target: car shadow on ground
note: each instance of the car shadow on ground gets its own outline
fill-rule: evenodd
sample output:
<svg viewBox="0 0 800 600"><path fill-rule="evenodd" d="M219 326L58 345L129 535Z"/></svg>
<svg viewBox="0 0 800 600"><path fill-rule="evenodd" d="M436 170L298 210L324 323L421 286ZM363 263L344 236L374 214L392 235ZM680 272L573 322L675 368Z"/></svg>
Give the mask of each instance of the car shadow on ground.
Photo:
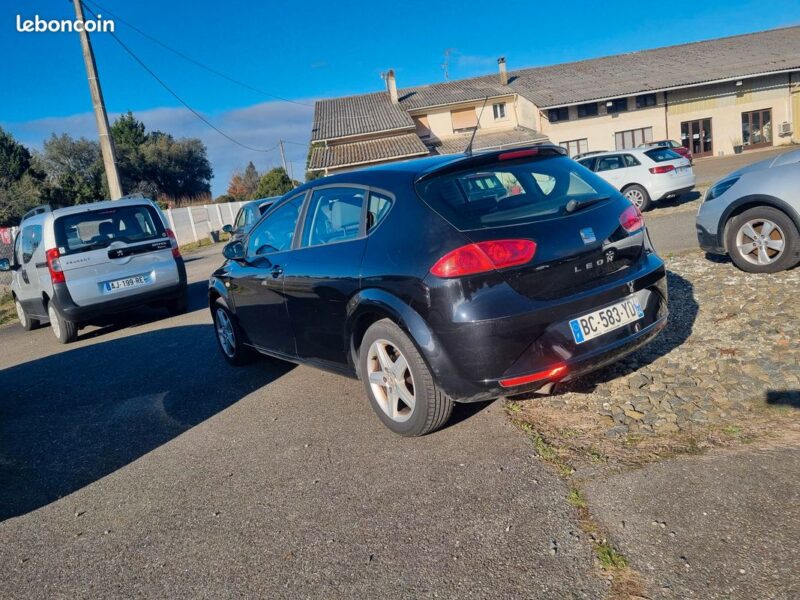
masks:
<svg viewBox="0 0 800 600"><path fill-rule="evenodd" d="M664 356L687 341L690 336L699 311L699 306L694 295L694 287L690 281L668 270L667 275L669 296L668 301L669 315L667 327L650 343L613 364L556 388L560 392L592 393L598 384L607 382L618 377L630 374Z"/></svg>
<svg viewBox="0 0 800 600"><path fill-rule="evenodd" d="M221 358L211 326L189 324L92 344L0 370L0 520L28 513L73 492L117 470L223 410L255 390L287 373L293 365L261 360L245 368L233 369Z"/></svg>
<svg viewBox="0 0 800 600"><path fill-rule="evenodd" d="M773 406L787 406L800 409L800 390L767 390L765 399L767 404Z"/></svg>
<svg viewBox="0 0 800 600"><path fill-rule="evenodd" d="M144 305L141 307L133 310L104 317L89 324L98 327L87 330L81 330L78 339L83 340L104 336L112 332L131 327L159 321L170 316L165 307ZM188 303L187 313L208 309L208 298L207 294L208 286L208 281L199 281L187 285Z"/></svg>
<svg viewBox="0 0 800 600"><path fill-rule="evenodd" d="M660 209L672 208L688 204L697 200L701 197L701 193L694 189L693 191L686 193L674 198L660 200L651 204L651 208L647 211L646 215L648 214L657 215Z"/></svg>

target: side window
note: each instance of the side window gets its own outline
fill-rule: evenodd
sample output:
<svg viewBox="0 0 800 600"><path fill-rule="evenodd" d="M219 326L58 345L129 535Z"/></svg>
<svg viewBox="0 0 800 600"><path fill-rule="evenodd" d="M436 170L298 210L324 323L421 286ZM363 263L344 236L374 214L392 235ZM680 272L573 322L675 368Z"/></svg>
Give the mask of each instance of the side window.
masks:
<svg viewBox="0 0 800 600"><path fill-rule="evenodd" d="M248 239L247 246L247 256L253 256L263 255L286 250L291 248L302 202L304 196L300 195L288 201L278 208L260 223L253 231Z"/></svg>
<svg viewBox="0 0 800 600"><path fill-rule="evenodd" d="M596 163L596 158L586 158L578 161L581 165L592 171L594 171L595 161Z"/></svg>
<svg viewBox="0 0 800 600"><path fill-rule="evenodd" d="M257 207L252 205L246 208L246 225L249 226L253 225L256 222L260 215L257 212Z"/></svg>
<svg viewBox="0 0 800 600"><path fill-rule="evenodd" d="M596 171L600 172L610 170L620 169L624 166L620 155L613 155L600 158L598 164Z"/></svg>
<svg viewBox="0 0 800 600"><path fill-rule="evenodd" d="M42 225L31 225L22 229L20 236L21 238L21 252L22 264L26 264L30 262L41 242L42 236Z"/></svg>
<svg viewBox="0 0 800 600"><path fill-rule="evenodd" d="M234 229L238 229L244 226L245 222L245 215L246 211L245 208L241 208L237 214L236 218L233 225Z"/></svg>
<svg viewBox="0 0 800 600"><path fill-rule="evenodd" d="M337 187L317 189L312 193L303 229L302 247L313 246L349 240L359 237L360 232L361 216L365 198L366 190L359 188Z"/></svg>
<svg viewBox="0 0 800 600"><path fill-rule="evenodd" d="M18 233L15 238L14 243L14 262L17 266L22 264L22 260L21 243L22 237L21 233Z"/></svg>
<svg viewBox="0 0 800 600"><path fill-rule="evenodd" d="M392 201L389 197L377 192L371 192L369 200L367 216L367 226L366 228L368 232L378 225L386 215L391 207Z"/></svg>
<svg viewBox="0 0 800 600"><path fill-rule="evenodd" d="M634 156L627 154L623 156L626 168L627 167L632 167L640 165L640 163Z"/></svg>

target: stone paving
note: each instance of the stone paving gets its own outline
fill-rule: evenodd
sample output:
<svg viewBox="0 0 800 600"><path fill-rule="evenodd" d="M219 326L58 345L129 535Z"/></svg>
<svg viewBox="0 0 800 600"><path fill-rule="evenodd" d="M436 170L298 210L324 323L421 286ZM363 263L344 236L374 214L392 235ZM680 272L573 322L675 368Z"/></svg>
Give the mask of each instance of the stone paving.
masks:
<svg viewBox="0 0 800 600"><path fill-rule="evenodd" d="M690 431L699 426L733 427L769 413L766 408L772 406L800 407L800 268L773 275L748 274L739 270L727 260L711 260L698 251L668 259L670 300L670 324L653 343L618 363L566 386L550 400L550 408L593 412L599 420L606 438L617 438L632 434L673 433Z"/></svg>

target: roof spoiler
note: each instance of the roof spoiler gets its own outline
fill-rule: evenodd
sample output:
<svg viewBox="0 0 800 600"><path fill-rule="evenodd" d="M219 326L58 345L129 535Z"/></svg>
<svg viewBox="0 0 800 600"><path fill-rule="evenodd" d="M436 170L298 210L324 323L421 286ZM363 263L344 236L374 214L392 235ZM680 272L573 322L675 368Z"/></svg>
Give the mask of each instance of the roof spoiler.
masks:
<svg viewBox="0 0 800 600"><path fill-rule="evenodd" d="M544 143L527 146L498 150L485 151L470 155L463 155L445 164L431 169L422 173L415 181L419 182L434 177L474 167L479 167L503 161L517 160L553 156L567 156L567 151L563 147L550 143Z"/></svg>

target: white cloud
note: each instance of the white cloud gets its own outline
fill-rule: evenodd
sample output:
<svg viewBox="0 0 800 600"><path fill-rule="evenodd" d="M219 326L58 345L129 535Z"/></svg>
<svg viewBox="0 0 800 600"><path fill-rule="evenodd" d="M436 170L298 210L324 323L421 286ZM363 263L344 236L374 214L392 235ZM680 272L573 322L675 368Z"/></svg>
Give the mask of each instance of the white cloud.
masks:
<svg viewBox="0 0 800 600"><path fill-rule="evenodd" d="M280 139L296 143L285 143L286 156L296 179L302 180L312 124L313 108L289 103L267 102L211 115L204 114L215 126L245 145L260 149L274 148ZM157 108L134 113L145 125L149 131L160 130L178 137L198 137L205 143L213 170L212 191L215 196L224 193L233 170L244 168L251 159L260 172L280 164L280 155L277 149L268 153L247 150L230 141L203 123L187 109L182 108ZM23 122L6 122L1 125L28 147L40 149L44 140L54 133L67 133L75 137L98 138L93 113L83 113L65 117L51 117ZM109 114L111 121L119 115ZM313 99L304 102L313 106Z"/></svg>

